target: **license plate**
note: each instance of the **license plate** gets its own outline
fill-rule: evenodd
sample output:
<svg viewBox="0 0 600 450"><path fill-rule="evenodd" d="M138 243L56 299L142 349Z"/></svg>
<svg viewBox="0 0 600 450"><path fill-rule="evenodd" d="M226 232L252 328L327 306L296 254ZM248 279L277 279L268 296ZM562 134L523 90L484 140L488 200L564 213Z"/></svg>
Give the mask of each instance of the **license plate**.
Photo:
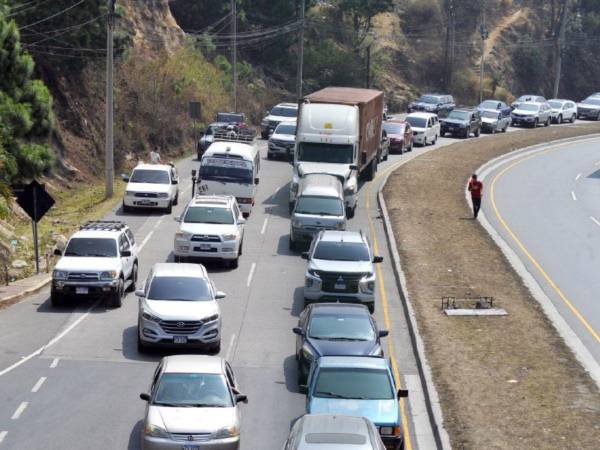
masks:
<svg viewBox="0 0 600 450"><path fill-rule="evenodd" d="M450 131L454 131L454 128L452 127L448 127L449 132Z"/></svg>
<svg viewBox="0 0 600 450"><path fill-rule="evenodd" d="M76 294L82 294L84 295L89 293L89 288L87 287L76 287Z"/></svg>
<svg viewBox="0 0 600 450"><path fill-rule="evenodd" d="M334 286L335 289L338 290L346 290L346 284L344 283L335 283Z"/></svg>
<svg viewBox="0 0 600 450"><path fill-rule="evenodd" d="M183 445L182 450L199 450L200 448L199 446L191 444L185 444L187 445Z"/></svg>
<svg viewBox="0 0 600 450"><path fill-rule="evenodd" d="M211 245L206 244L202 244L198 247L199 249L199 251L210 251L212 247L211 246Z"/></svg>
<svg viewBox="0 0 600 450"><path fill-rule="evenodd" d="M174 339L174 343L177 344L187 344L188 341L187 336L175 336Z"/></svg>
<svg viewBox="0 0 600 450"><path fill-rule="evenodd" d="M154 202L150 200L139 200L138 203L140 205L152 205L156 202Z"/></svg>

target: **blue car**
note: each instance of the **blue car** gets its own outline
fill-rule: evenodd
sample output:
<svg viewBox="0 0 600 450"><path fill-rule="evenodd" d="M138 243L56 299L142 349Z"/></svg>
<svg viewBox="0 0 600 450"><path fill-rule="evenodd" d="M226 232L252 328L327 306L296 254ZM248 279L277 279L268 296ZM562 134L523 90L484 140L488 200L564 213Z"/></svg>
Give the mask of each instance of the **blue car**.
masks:
<svg viewBox="0 0 600 450"><path fill-rule="evenodd" d="M386 449L400 450L404 448L404 435L402 430L399 404L398 399L407 396L407 390L396 390L396 384L389 361L385 358L361 356L325 356L316 360L311 369L308 380L306 413L311 414L341 414L366 417L376 425Z"/></svg>

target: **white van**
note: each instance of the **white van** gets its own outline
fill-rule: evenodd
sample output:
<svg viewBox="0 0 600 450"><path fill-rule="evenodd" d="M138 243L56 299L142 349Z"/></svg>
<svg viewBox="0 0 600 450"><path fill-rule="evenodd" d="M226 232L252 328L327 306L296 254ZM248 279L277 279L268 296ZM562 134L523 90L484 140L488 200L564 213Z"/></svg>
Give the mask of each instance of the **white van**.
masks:
<svg viewBox="0 0 600 450"><path fill-rule="evenodd" d="M211 144L202 157L199 174L198 187L198 194L217 195L231 195L235 197L242 213L245 217L249 215L254 204L257 187L259 180L258 175L260 167L260 156L258 150L252 145L240 142L216 141Z"/></svg>
<svg viewBox="0 0 600 450"><path fill-rule="evenodd" d="M415 112L407 115L405 121L409 123L413 130L413 143L423 146L430 144L435 144L440 134L440 123L437 115L432 113Z"/></svg>

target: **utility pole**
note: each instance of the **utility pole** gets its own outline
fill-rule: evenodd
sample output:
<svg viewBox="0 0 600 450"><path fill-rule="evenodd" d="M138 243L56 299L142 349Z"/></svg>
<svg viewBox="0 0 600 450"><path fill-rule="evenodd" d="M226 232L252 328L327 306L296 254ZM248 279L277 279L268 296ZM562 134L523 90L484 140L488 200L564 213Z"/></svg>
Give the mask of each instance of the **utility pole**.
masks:
<svg viewBox="0 0 600 450"><path fill-rule="evenodd" d="M454 18L454 7L453 0L447 0L447 6L448 8L447 13L446 42L444 56L444 82L447 92L450 88L452 75L452 68L454 53L454 31L455 27Z"/></svg>
<svg viewBox="0 0 600 450"><path fill-rule="evenodd" d="M236 8L237 10L236 0L231 0L232 18L232 63L233 85L233 111L237 113L237 13Z"/></svg>
<svg viewBox="0 0 600 450"><path fill-rule="evenodd" d="M113 196L114 173L114 146L113 123L113 70L114 62L113 39L115 4L115 0L107 0L108 13L107 16L107 55L106 78L106 101L105 150L105 197L109 198Z"/></svg>
<svg viewBox="0 0 600 450"><path fill-rule="evenodd" d="M300 103L303 97L303 64L304 42L305 18L305 0L301 0L301 4L299 14L300 26L298 40L298 49L297 72L297 81L296 92L297 102Z"/></svg>
<svg viewBox="0 0 600 450"><path fill-rule="evenodd" d="M370 78L371 70L371 44L370 42L366 48L366 88L369 89L370 87L371 82Z"/></svg>
<svg viewBox="0 0 600 450"><path fill-rule="evenodd" d="M481 42L481 50L480 73L480 79L479 100L480 104L483 100L483 81L484 75L485 53L485 42L488 36L488 33L486 23L486 19L485 0L482 0L482 22L480 26Z"/></svg>
<svg viewBox="0 0 600 450"><path fill-rule="evenodd" d="M455 41L456 23L455 16L454 1L450 0L450 13L451 25L450 29L451 33L450 46L450 50L448 80L448 88L450 89L452 83L453 75L453 71L455 56Z"/></svg>
<svg viewBox="0 0 600 450"><path fill-rule="evenodd" d="M553 98L558 98L559 92L560 81L562 68L562 56L564 40L565 35L567 18L569 2L568 0L563 0L563 9L561 15L559 33L557 40L556 49L556 61L554 87Z"/></svg>

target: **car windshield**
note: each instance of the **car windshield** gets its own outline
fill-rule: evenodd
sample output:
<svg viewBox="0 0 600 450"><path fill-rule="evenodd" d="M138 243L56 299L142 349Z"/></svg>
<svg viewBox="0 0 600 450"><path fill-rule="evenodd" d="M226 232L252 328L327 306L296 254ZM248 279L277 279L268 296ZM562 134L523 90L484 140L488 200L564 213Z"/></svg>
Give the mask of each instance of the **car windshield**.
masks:
<svg viewBox="0 0 600 450"><path fill-rule="evenodd" d="M297 109L293 108L279 107L273 107L270 114L274 116L287 117L296 117L297 115Z"/></svg>
<svg viewBox="0 0 600 450"><path fill-rule="evenodd" d="M481 114L482 118L498 119L499 117L499 113L495 111L483 111Z"/></svg>
<svg viewBox="0 0 600 450"><path fill-rule="evenodd" d="M389 400L394 399L394 392L388 371L379 369L341 368L322 368L318 373L313 396L323 398L352 399L385 400Z"/></svg>
<svg viewBox="0 0 600 450"><path fill-rule="evenodd" d="M583 104L598 105L600 105L600 98L596 99L587 99L583 101Z"/></svg>
<svg viewBox="0 0 600 450"><path fill-rule="evenodd" d="M537 112L539 109L539 105L531 104L522 104L517 108L524 111L532 111Z"/></svg>
<svg viewBox="0 0 600 450"><path fill-rule="evenodd" d="M64 256L85 257L117 257L117 244L115 239L107 238L72 238L65 249Z"/></svg>
<svg viewBox="0 0 600 450"><path fill-rule="evenodd" d="M214 157L203 157L200 169L200 179L203 181L217 181L238 183L249 184L253 184L253 176L251 163L242 159Z"/></svg>
<svg viewBox="0 0 600 450"><path fill-rule="evenodd" d="M469 114L471 113L464 111L457 111L455 110L449 113L448 117L449 119L468 120L469 118Z"/></svg>
<svg viewBox="0 0 600 450"><path fill-rule="evenodd" d="M404 132L404 128L405 128L404 124L392 123L384 123L383 126L384 130L389 134L403 134Z"/></svg>
<svg viewBox="0 0 600 450"><path fill-rule="evenodd" d="M343 315L339 314L335 315L319 315L313 316L309 323L308 332L309 337L316 339L329 340L347 340L370 341L375 339L375 334L372 323L365 313L365 315Z"/></svg>
<svg viewBox="0 0 600 450"><path fill-rule="evenodd" d="M187 210L183 218L183 223L193 223L216 224L234 224L234 219L232 211L228 208L205 206L190 206Z"/></svg>
<svg viewBox="0 0 600 450"><path fill-rule="evenodd" d="M436 104L441 103L441 99L438 97L427 95L423 95L416 101L425 103Z"/></svg>
<svg viewBox="0 0 600 450"><path fill-rule="evenodd" d="M368 261L370 260L367 246L363 243L351 242L342 242L320 241L317 246L314 253L313 258L322 260L349 261Z"/></svg>
<svg viewBox="0 0 600 450"><path fill-rule="evenodd" d="M338 164L353 164L353 146L350 144L335 144L306 142L301 142L298 147L298 161L309 162L335 163Z"/></svg>
<svg viewBox="0 0 600 450"><path fill-rule="evenodd" d="M152 405L172 407L233 407L233 402L232 397L225 380L224 376L217 374L183 373L165 373L161 377L152 402Z"/></svg>
<svg viewBox="0 0 600 450"><path fill-rule="evenodd" d="M559 101L549 101L550 106L555 109L561 109L563 104L563 102Z"/></svg>
<svg viewBox="0 0 600 450"><path fill-rule="evenodd" d="M413 128L426 128L427 120L427 119L420 117L414 117L408 116L407 115L406 120Z"/></svg>
<svg viewBox="0 0 600 450"><path fill-rule="evenodd" d="M135 169L132 174L129 181L135 183L167 184L170 184L169 176L167 171L159 170L155 170Z"/></svg>
<svg viewBox="0 0 600 450"><path fill-rule="evenodd" d="M522 102L531 101L533 100L533 97L529 95L524 95L526 96L522 96L517 99L518 102Z"/></svg>
<svg viewBox="0 0 600 450"><path fill-rule="evenodd" d="M334 197L306 196L300 196L296 203L295 210L295 214L306 214L326 216L340 216L344 215L344 206L341 199Z"/></svg>
<svg viewBox="0 0 600 450"><path fill-rule="evenodd" d="M295 125L287 124L281 124L279 125L278 125L275 131L276 134L295 135L296 133L296 127Z"/></svg>
<svg viewBox="0 0 600 450"><path fill-rule="evenodd" d="M169 276L156 276L152 280L147 298L151 300L191 301L204 301L213 299L212 294L207 281L201 278Z"/></svg>
<svg viewBox="0 0 600 450"><path fill-rule="evenodd" d="M498 108L498 102L491 100L487 100L489 101L483 101L479 106L480 109L494 109L494 110Z"/></svg>
<svg viewBox="0 0 600 450"><path fill-rule="evenodd" d="M244 117L242 114L230 113L218 113L217 116L217 121L219 122L232 123L243 123L244 121Z"/></svg>

